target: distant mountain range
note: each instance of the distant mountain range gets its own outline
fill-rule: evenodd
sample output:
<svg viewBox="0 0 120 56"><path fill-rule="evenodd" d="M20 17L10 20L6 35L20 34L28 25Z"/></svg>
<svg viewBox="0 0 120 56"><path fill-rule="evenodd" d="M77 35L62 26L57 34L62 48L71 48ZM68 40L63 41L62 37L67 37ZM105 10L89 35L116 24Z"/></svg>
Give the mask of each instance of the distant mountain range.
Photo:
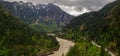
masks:
<svg viewBox="0 0 120 56"><path fill-rule="evenodd" d="M39 4L35 5L31 2L29 2L25 3L21 1L19 2L12 2L4 1L0 1L2 3L7 7L9 11L19 18L25 23L29 25L31 27L37 30L42 31L58 31L67 24L68 24L71 19L75 17L71 15L70 15L62 10L62 9L55 5L51 3L45 4Z"/></svg>

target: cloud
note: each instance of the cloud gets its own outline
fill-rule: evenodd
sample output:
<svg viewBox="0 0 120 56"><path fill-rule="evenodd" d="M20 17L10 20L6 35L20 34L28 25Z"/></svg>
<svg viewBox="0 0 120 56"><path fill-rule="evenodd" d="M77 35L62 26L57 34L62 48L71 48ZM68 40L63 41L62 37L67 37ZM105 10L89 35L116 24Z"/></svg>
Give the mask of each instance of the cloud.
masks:
<svg viewBox="0 0 120 56"><path fill-rule="evenodd" d="M82 10L77 10L77 7L73 6L68 6L62 5L58 5L59 7L68 13L72 15L77 16L84 13L85 13L90 11L85 8L82 8Z"/></svg>
<svg viewBox="0 0 120 56"><path fill-rule="evenodd" d="M106 4L115 0L21 0L27 2L32 2L36 4L47 3L53 3L61 7L62 9L70 14L74 15L78 15L83 13L83 10L85 12L92 11L96 11L100 9ZM7 0L10 1L21 1L19 0Z"/></svg>

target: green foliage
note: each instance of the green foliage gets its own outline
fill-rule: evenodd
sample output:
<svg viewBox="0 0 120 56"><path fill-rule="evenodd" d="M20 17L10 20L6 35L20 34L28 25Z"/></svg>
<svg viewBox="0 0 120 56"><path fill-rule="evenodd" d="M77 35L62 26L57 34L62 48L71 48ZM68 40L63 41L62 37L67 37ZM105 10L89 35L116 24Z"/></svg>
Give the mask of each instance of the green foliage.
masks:
<svg viewBox="0 0 120 56"><path fill-rule="evenodd" d="M1 51L0 49L0 55L2 55L7 56L7 55L9 51L7 48L3 47Z"/></svg>
<svg viewBox="0 0 120 56"><path fill-rule="evenodd" d="M87 13L84 14L79 16L72 20L71 21L63 30L63 32L70 34L68 35L76 36L75 34L79 33L80 32L81 32L83 37L85 37L82 39L85 39L89 41L89 40L93 40L104 47L108 48L108 49L116 54L118 54L120 51L119 52L120 48L120 44L119 46L120 40L120 24L119 26L120 22L120 3L119 1L115 1L113 2L108 4L104 7L101 10ZM75 41L79 38L75 37L71 37L71 39L74 39Z"/></svg>
<svg viewBox="0 0 120 56"><path fill-rule="evenodd" d="M102 56L100 55L101 53L101 48L99 48L95 46L92 45L92 44L85 41L79 43L76 43L74 47L71 47L70 51L67 53L67 56ZM105 52L103 53L106 53L102 55L105 56L109 56L105 54L107 53Z"/></svg>
<svg viewBox="0 0 120 56"><path fill-rule="evenodd" d="M33 42L36 41L36 37L34 36L32 36L32 40Z"/></svg>
<svg viewBox="0 0 120 56"><path fill-rule="evenodd" d="M107 54L107 51L106 53L103 47L101 47L101 49L100 56L109 56L109 54Z"/></svg>
<svg viewBox="0 0 120 56"><path fill-rule="evenodd" d="M63 29L60 27L58 27L56 23L48 23L50 24L42 22L38 24L31 24L30 27L37 31L44 32L48 32L61 31Z"/></svg>
<svg viewBox="0 0 120 56"><path fill-rule="evenodd" d="M50 51L55 50L59 47L58 42L57 43L56 38L49 36L48 37L46 33L42 33L35 31L27 26L14 16L7 11L5 7L0 4L0 56L23 56L21 55L26 56L35 56L40 53L41 55L41 53L44 54Z"/></svg>

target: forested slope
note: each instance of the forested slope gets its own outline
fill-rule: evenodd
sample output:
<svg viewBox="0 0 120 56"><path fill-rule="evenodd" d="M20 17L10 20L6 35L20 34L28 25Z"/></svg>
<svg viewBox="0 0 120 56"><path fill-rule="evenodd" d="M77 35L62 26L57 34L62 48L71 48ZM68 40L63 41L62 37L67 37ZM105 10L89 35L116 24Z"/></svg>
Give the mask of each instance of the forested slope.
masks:
<svg viewBox="0 0 120 56"><path fill-rule="evenodd" d="M28 27L24 24L17 18L9 13L7 9L1 4L0 5L0 56L19 56L23 55L26 56L37 56L38 54L40 55L44 54L43 55L48 52L52 52L50 51L55 50L59 47L58 43L55 38L51 37L52 36L47 36L47 34L45 33L40 33L33 30Z"/></svg>
<svg viewBox="0 0 120 56"><path fill-rule="evenodd" d="M120 54L120 44L119 46L120 40L120 24L119 26L120 22L120 1L118 0L116 1L115 1L111 3L110 3L105 6L100 10L99 11L95 11L87 13L84 14L79 16L72 20L71 21L63 30L64 33L67 33L63 36L68 36L67 39L69 39L73 40L77 42L81 42L80 38L81 39L83 39L89 41L94 40L94 41L102 46L107 48L114 53L119 56Z"/></svg>

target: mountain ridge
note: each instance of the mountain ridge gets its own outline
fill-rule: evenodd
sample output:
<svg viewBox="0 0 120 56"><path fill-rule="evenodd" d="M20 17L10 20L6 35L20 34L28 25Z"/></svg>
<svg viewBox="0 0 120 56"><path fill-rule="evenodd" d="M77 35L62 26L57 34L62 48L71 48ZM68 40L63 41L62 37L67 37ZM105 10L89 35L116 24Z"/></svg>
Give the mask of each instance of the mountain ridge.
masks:
<svg viewBox="0 0 120 56"><path fill-rule="evenodd" d="M35 5L31 2L29 2L25 3L21 1L19 2L15 2L1 1L1 3L5 5L11 13L12 13L19 18L25 23L31 26L31 28L36 28L34 29L40 30L37 28L62 28L63 27L67 24L68 24L71 19L75 17L73 16L68 14L59 7L51 3L45 4L39 4ZM51 27L46 27L49 25L53 26ZM57 31L57 29L53 30L50 31ZM42 25L47 25L43 27ZM37 23L39 24L36 24Z"/></svg>

